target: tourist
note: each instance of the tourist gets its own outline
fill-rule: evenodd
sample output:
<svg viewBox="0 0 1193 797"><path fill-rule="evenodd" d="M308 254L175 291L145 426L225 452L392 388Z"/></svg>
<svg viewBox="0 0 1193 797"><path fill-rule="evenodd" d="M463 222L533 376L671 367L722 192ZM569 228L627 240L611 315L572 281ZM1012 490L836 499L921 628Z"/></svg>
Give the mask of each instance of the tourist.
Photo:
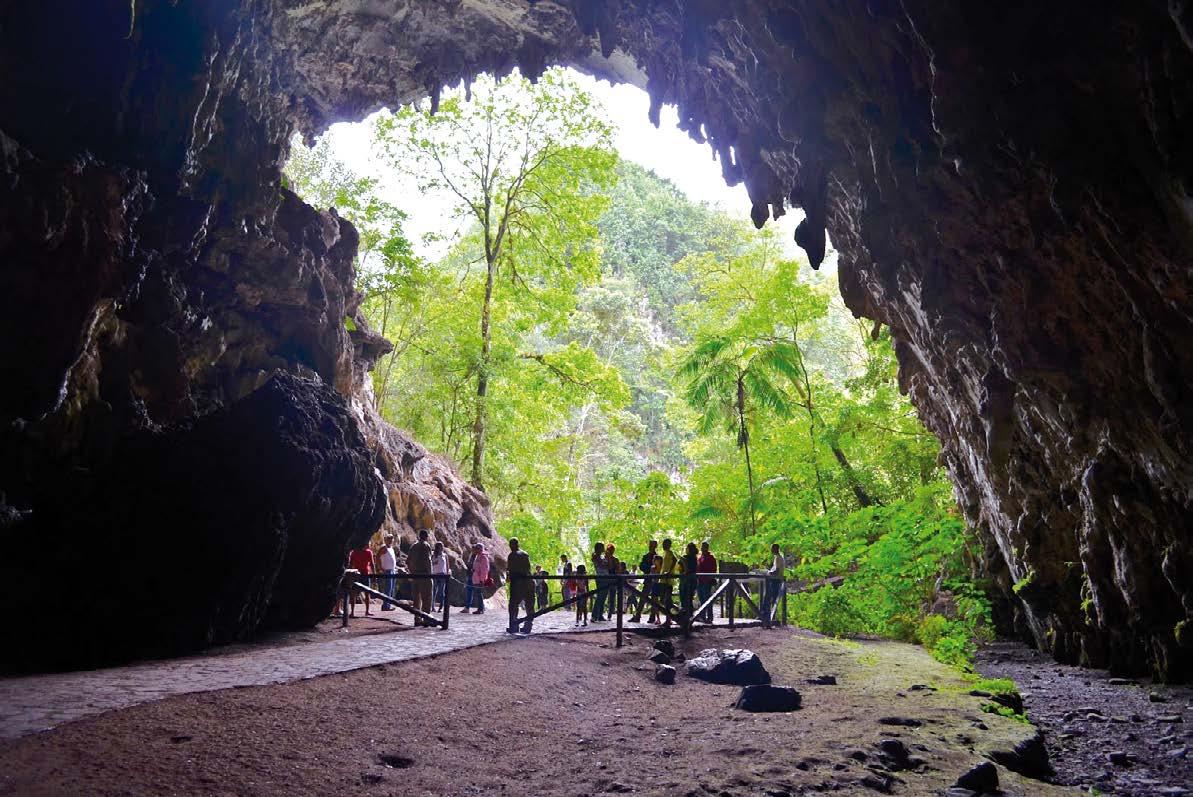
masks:
<svg viewBox="0 0 1193 797"><path fill-rule="evenodd" d="M564 577L561 583L562 598L564 603L570 600L575 594L573 572L573 567L569 560L562 564L560 575Z"/></svg>
<svg viewBox="0 0 1193 797"><path fill-rule="evenodd" d="M407 551L407 563L410 574L417 577L412 579L413 605L414 611L426 614L431 613L432 584L429 578L431 571L432 546L429 541L429 529L419 529L417 541ZM415 614L414 626L426 626L431 624L425 619Z"/></svg>
<svg viewBox="0 0 1193 797"><path fill-rule="evenodd" d="M381 591L388 597L383 602L381 611L393 611L396 582L394 576L397 572L397 565L398 559L394 547L394 538L392 534L385 534L383 538L383 544L377 555L378 572L383 575Z"/></svg>
<svg viewBox="0 0 1193 797"><path fill-rule="evenodd" d="M618 568L618 574L624 578L619 579L618 586L621 596L621 605L624 609L632 599L634 594L631 590L632 586L637 583L636 580L629 578L629 572L628 567L625 561L619 559Z"/></svg>
<svg viewBox="0 0 1193 797"><path fill-rule="evenodd" d="M616 610L617 589L620 583L620 579L606 577L604 589L605 593L605 616L611 620ZM607 544L605 552L605 565L607 576L616 576L619 572L621 562L615 557L615 548L614 544Z"/></svg>
<svg viewBox="0 0 1193 797"><path fill-rule="evenodd" d="M350 567L358 571L359 575L354 581L371 587L369 581L374 569L374 556L367 544L359 548L352 550L349 556ZM365 607L365 616L371 616L371 598L369 592L354 588L351 603L350 616L355 617L356 599L362 595Z"/></svg>
<svg viewBox="0 0 1193 797"><path fill-rule="evenodd" d="M764 621L769 622L775 604L783 588L785 577L785 561L778 543L774 543L771 547L772 558L771 565L767 571L766 585L763 612Z"/></svg>
<svg viewBox="0 0 1193 797"><path fill-rule="evenodd" d="M466 586L466 595L465 606L460 613L469 613L473 604L473 597L475 594L477 607L475 614L484 613L484 589L489 582L490 574L490 558L480 541L473 544L473 556L470 563L468 580Z"/></svg>
<svg viewBox="0 0 1193 797"><path fill-rule="evenodd" d="M578 564L575 571L575 577L571 584L573 590L578 597L576 604L576 626L588 626L588 582L585 565Z"/></svg>
<svg viewBox="0 0 1193 797"><path fill-rule="evenodd" d="M648 623L657 625L660 622L659 617L659 607L662 603L663 597L663 585L660 578L662 570L664 559L662 555L656 555L652 564L650 580L653 599L650 605L650 614L648 619Z"/></svg>
<svg viewBox="0 0 1193 797"><path fill-rule="evenodd" d="M537 597L538 609L540 611L546 608L549 603L549 590L544 571L541 565L536 565L534 582L535 588L535 593Z"/></svg>
<svg viewBox="0 0 1193 797"><path fill-rule="evenodd" d="M595 577L596 592L593 597L592 616L592 622L599 622L604 620L603 614L605 609L606 593L603 589L603 575L607 574L607 568L605 560L605 544L597 541L594 545L594 552L592 557L593 573Z"/></svg>
<svg viewBox="0 0 1193 797"><path fill-rule="evenodd" d="M693 601L696 591L698 558L698 550L695 543L690 542L686 545L684 555L680 562L682 575L680 582L680 593L682 609L690 620L694 611Z"/></svg>
<svg viewBox="0 0 1193 797"><path fill-rule="evenodd" d="M660 602L665 610L666 616L664 627L672 626L672 613L674 609L674 587L673 576L678 569L679 563L672 550L672 540L668 538L663 540L662 545L663 551L659 582L660 588Z"/></svg>
<svg viewBox="0 0 1193 797"><path fill-rule="evenodd" d="M701 552L697 561L697 573L717 573L718 562L710 550L710 544L707 540L701 544ZM701 576L698 581L697 588L700 605L704 605L711 597L714 587L714 579L706 576ZM713 615L712 606L707 606L704 611L701 618L704 622L713 623Z"/></svg>
<svg viewBox="0 0 1193 797"><path fill-rule="evenodd" d="M641 621L641 615L648 603L647 597L652 597L654 582L650 575L653 571L654 561L657 554L658 540L651 539L648 544L648 550L642 557L639 564L639 572L644 575L641 592L636 602L634 614L630 621L636 623Z"/></svg>
<svg viewBox="0 0 1193 797"><path fill-rule="evenodd" d="M431 571L433 575L437 576L434 580L432 604L435 611L443 611L446 607L446 594L447 582L450 572L448 560L443 542L436 541L432 555L431 564Z"/></svg>
<svg viewBox="0 0 1193 797"><path fill-rule="evenodd" d="M535 589L529 555L520 549L518 538L510 538L509 545L511 552L508 558L509 592L509 622L507 633L518 633L518 614L521 608L525 607L527 615L522 624L521 633L530 634L533 621Z"/></svg>

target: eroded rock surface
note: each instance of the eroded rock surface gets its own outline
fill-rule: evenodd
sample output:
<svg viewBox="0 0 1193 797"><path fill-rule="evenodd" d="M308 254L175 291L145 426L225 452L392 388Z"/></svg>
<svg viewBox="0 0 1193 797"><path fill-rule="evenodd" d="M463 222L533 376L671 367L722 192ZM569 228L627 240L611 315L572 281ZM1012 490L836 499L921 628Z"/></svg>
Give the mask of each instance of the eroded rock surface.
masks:
<svg viewBox="0 0 1193 797"><path fill-rule="evenodd" d="M682 127L717 151L726 178L747 186L756 224L797 205L807 213L796 234L815 266L824 256L826 229L839 251L841 289L850 308L892 329L903 385L942 444L964 513L986 542L985 570L1007 599L1003 620L1063 660L1181 679L1193 672L1193 414L1190 292L1193 287L1193 12L1187 3L993 5L874 0L677 0L666 2L475 0L136 2L13 3L0 14L0 226L0 333L4 372L0 419L6 455L0 478L6 502L21 512L65 487L67 473L104 469L124 436L187 422L236 404L281 371L315 378L350 397L360 383L357 352L343 321L357 310L350 283L354 234L336 216L309 209L278 185L288 136L409 100L482 70L537 72L560 61L646 86L655 104L677 102ZM433 513L440 538L487 536L483 502L450 486L449 471L397 441L390 444L390 527L403 530ZM394 490L396 472L433 487Z"/></svg>
<svg viewBox="0 0 1193 797"><path fill-rule="evenodd" d="M356 318L360 297L352 288L356 232L333 213L312 209L280 185L280 167L295 115L290 98L280 92L266 31L272 13L264 3L63 3L5 8L0 18L0 270L0 535L5 549L0 594L17 619L6 631L4 669L92 666L139 656L171 655L242 638L262 627L309 627L329 610L347 547L363 544L382 526L400 533L425 524L457 551L474 538L487 538L501 563L504 549L494 532L486 498L372 412L366 370L387 345ZM70 635L41 631L46 613L73 617Z"/></svg>

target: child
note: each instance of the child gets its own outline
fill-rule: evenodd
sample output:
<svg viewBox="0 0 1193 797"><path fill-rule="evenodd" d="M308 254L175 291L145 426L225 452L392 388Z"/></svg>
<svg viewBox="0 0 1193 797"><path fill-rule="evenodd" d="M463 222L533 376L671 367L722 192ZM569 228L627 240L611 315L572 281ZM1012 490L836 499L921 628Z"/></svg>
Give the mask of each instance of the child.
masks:
<svg viewBox="0 0 1193 797"><path fill-rule="evenodd" d="M575 574L575 578L573 582L573 589L579 597L576 604L576 626L587 626L588 622L588 608L587 604L588 600L588 581L586 575L586 569L585 565L581 564L576 567Z"/></svg>

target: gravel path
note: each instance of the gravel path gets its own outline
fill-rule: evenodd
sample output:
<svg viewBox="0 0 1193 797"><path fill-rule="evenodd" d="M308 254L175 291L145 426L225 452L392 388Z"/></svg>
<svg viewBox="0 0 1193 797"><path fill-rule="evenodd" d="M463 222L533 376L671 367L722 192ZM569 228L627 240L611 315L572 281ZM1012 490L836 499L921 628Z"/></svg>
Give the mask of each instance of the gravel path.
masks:
<svg viewBox="0 0 1193 797"><path fill-rule="evenodd" d="M276 641L212 649L208 654L88 671L44 674L0 679L0 739L9 739L47 730L82 718L179 695L233 688L287 683L384 664L433 656L514 638L504 632L508 617L505 607L492 604L483 615L464 614L454 607L448 631L408 627L391 633L370 633L341 636L334 632L322 635L323 639L296 644ZM556 611L534 620L535 632L566 633L608 631L612 623L595 623L576 629L573 612ZM369 621L360 616L353 624L384 625L385 615ZM409 615L393 613L389 616L410 624Z"/></svg>
<svg viewBox="0 0 1193 797"><path fill-rule="evenodd" d="M1054 660L1017 642L999 642L985 647L978 656L978 668L984 676L1012 678L1019 686L1029 718L1043 731L1057 783L1095 789L1101 793L1140 797L1193 794L1193 688L1150 684L1144 680L1112 678L1107 672L1060 665Z"/></svg>

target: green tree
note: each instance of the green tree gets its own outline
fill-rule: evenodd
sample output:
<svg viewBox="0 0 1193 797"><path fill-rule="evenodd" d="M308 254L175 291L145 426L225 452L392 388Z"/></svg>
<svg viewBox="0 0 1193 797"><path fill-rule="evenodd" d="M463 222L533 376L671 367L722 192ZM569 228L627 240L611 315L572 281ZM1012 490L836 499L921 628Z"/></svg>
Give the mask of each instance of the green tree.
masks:
<svg viewBox="0 0 1193 797"><path fill-rule="evenodd" d="M475 357L475 395L471 441L471 480L478 488L483 486L493 360L493 304L500 282L527 301L559 306L564 313L577 284L595 279L600 258L596 222L608 202L601 192L612 183L617 157L610 144L611 128L601 117L591 98L560 70L550 70L533 86L518 76L499 82L485 77L472 86L472 101L454 91L434 109L429 101L378 117L375 128L379 148L393 168L414 179L421 193L447 193L454 198L456 215L478 227L484 273L484 288L480 298L479 347Z"/></svg>
<svg viewBox="0 0 1193 797"><path fill-rule="evenodd" d="M724 335L699 341L678 368L680 377L687 380L684 396L689 405L699 413L699 431L705 435L721 425L735 434L737 446L743 451L749 490L749 520L751 533L756 533L756 500L754 476L750 453L751 426L759 409L765 409L781 417L788 417L792 411L792 402L786 391L786 384L796 369L792 345Z"/></svg>

